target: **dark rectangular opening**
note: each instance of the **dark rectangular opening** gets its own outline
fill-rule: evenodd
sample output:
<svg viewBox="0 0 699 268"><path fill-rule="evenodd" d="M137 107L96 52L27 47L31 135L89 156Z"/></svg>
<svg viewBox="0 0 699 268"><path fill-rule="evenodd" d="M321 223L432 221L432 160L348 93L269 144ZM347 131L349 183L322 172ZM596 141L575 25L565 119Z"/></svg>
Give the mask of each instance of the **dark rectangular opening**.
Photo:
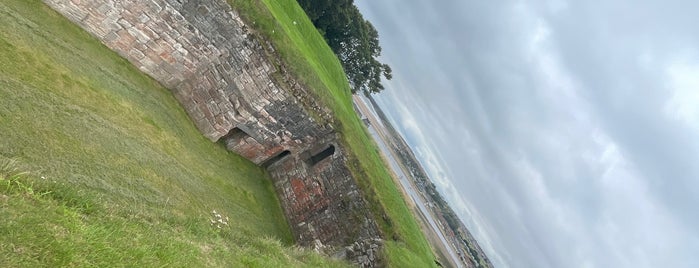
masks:
<svg viewBox="0 0 699 268"><path fill-rule="evenodd" d="M278 162L290 154L290 150L286 150L269 159L262 163L261 166L264 168L266 168Z"/></svg>
<svg viewBox="0 0 699 268"><path fill-rule="evenodd" d="M229 150L235 150L232 148L235 148L244 140L249 137L251 137L249 134L237 127L236 127L232 129L218 141L222 141Z"/></svg>
<svg viewBox="0 0 699 268"><path fill-rule="evenodd" d="M335 151L335 146L331 144L327 148L320 152L316 154L311 156L307 161L309 165L313 166L320 162L321 161L333 155Z"/></svg>
<svg viewBox="0 0 699 268"><path fill-rule="evenodd" d="M251 136L239 128L237 127L236 127L232 129L223 137L227 140L232 139L238 141L245 138Z"/></svg>

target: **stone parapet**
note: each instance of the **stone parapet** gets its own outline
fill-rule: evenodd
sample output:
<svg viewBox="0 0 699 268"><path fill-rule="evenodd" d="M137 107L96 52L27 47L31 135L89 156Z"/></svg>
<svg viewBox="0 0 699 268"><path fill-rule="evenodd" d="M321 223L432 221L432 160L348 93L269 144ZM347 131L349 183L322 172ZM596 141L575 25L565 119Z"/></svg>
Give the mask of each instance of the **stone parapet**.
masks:
<svg viewBox="0 0 699 268"><path fill-rule="evenodd" d="M135 66L171 90L202 134L214 142L221 141L231 150L268 170L297 243L336 256L341 256L362 267L370 267L381 264L379 256L381 241L377 225L347 165L346 151L337 143L337 135L329 123L332 119L326 106L308 103L308 90L285 71L276 56L270 56L273 48L259 39L225 0L43 0L51 7L84 29Z"/></svg>

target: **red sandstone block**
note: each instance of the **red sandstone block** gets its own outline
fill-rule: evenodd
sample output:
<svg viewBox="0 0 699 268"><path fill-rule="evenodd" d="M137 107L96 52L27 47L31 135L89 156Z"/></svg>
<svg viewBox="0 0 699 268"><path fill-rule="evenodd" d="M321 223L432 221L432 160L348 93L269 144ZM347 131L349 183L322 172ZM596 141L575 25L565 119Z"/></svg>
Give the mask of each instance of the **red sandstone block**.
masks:
<svg viewBox="0 0 699 268"><path fill-rule="evenodd" d="M122 44L129 47L135 42L135 38L126 30L122 30L124 29L117 31L117 35L119 36L118 41L118 43Z"/></svg>

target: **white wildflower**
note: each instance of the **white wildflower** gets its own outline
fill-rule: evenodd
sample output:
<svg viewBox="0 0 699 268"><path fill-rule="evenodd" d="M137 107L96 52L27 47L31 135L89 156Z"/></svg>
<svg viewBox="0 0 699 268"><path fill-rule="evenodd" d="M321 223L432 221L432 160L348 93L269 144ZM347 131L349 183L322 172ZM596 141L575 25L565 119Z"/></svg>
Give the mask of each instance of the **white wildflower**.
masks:
<svg viewBox="0 0 699 268"><path fill-rule="evenodd" d="M214 226L219 229L224 225L228 225L229 218L226 216L224 219L223 215L222 215L214 210L212 212L212 217L210 220L211 225Z"/></svg>

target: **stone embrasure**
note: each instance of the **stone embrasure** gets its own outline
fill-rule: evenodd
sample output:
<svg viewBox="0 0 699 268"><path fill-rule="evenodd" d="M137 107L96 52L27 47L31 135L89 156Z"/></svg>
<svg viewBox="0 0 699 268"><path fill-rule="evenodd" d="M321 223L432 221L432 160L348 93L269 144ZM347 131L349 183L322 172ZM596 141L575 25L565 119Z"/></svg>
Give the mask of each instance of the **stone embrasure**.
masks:
<svg viewBox="0 0 699 268"><path fill-rule="evenodd" d="M200 131L212 141L222 141L231 150L268 169L297 243L303 246L312 247L331 255L343 257L360 266L369 267L381 264L379 256L381 241L377 225L347 165L346 151L336 142L337 135L330 125L317 122L299 101L307 89L273 64L276 59L267 55L263 46L225 0L43 0L50 6L89 32L103 43L172 91ZM328 108L315 107L321 116L316 118L328 118Z"/></svg>

